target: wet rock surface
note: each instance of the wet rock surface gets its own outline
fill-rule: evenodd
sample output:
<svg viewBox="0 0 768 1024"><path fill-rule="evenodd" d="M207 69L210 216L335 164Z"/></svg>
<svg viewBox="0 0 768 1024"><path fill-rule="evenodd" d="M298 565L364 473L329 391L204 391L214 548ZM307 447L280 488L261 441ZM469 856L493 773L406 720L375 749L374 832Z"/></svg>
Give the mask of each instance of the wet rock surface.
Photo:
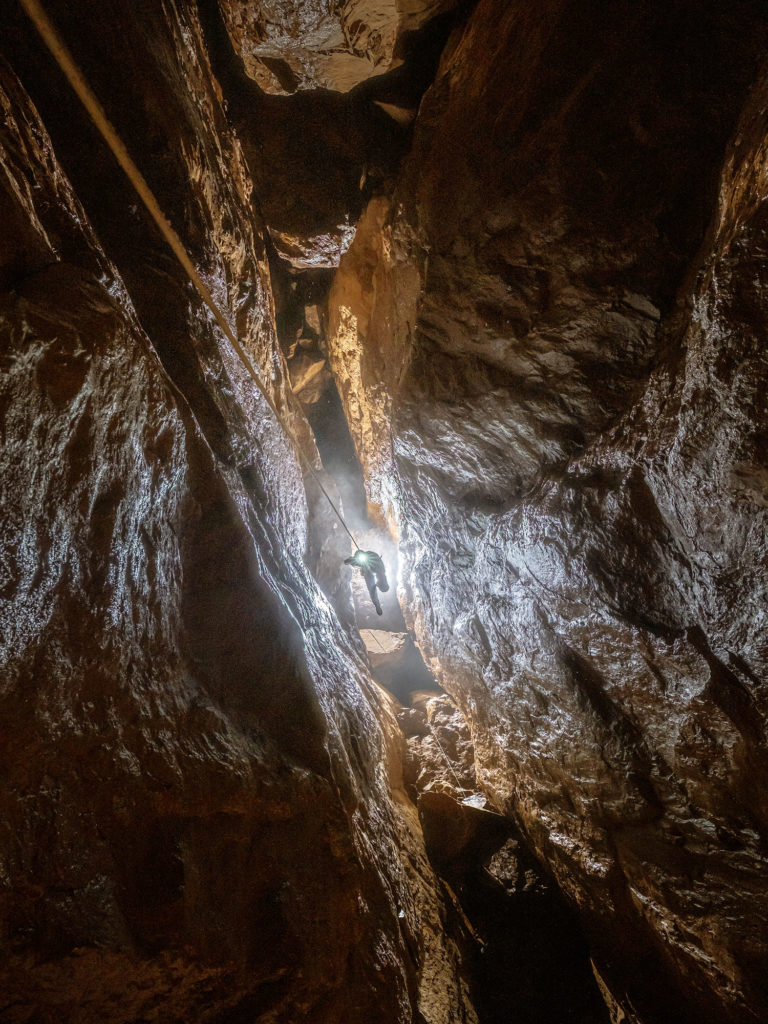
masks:
<svg viewBox="0 0 768 1024"><path fill-rule="evenodd" d="M398 709L397 720L409 741L404 777L418 807L429 858L443 881L453 916L449 921L461 943L471 990L481 1023L507 1020L511 1006L520 1024L560 1024L563 1020L588 1024L608 1024L608 1012L592 974L585 940L573 911L567 907L554 882L531 855L510 819L496 812L484 794L479 791L470 728L455 703L446 694L424 691L412 694L412 705Z"/></svg>
<svg viewBox="0 0 768 1024"><path fill-rule="evenodd" d="M345 94L317 88L292 95L273 95L262 90L246 72L241 52L234 48L218 0L199 0L199 9L213 68L227 99L227 112L239 136L254 184L254 201L269 230L271 241L280 257L299 270L336 267L354 237L354 227L368 198L391 191L399 162L409 149L413 119L424 92L433 79L444 44L454 26L464 19L468 3L442 5L446 13L431 18L420 30L409 31L404 38L399 66Z"/></svg>
<svg viewBox="0 0 768 1024"><path fill-rule="evenodd" d="M577 5L554 2L537 7L484 0L451 42L416 122L413 150L392 201L378 197L368 207L332 287L329 311L331 358L369 490L401 538L401 583L407 614L431 667L471 724L480 788L517 823L583 917L602 981L614 994L616 1019L758 1022L768 1016L762 967L766 957L765 743L766 607L765 487L766 371L763 304L765 79L757 74L764 29L761 5Z"/></svg>
<svg viewBox="0 0 768 1024"><path fill-rule="evenodd" d="M2 449L2 685L0 875L2 1019L18 1024L226 1021L475 1021L452 941L444 934L442 897L426 856L416 811L403 791L399 729L305 562L313 536L299 463L284 432L152 232L16 11L2 11L2 50L30 89L55 141L6 60L0 57L0 329ZM50 4L76 52L282 411L313 457L308 431L290 392L276 337L262 231L249 205L250 179L224 115L193 5ZM114 74L115 51L137 62L131 77Z"/></svg>
<svg viewBox="0 0 768 1024"><path fill-rule="evenodd" d="M361 531L377 548L386 519L396 537L382 622L353 571L339 570L348 540L282 428L187 283L15 4L0 11L0 635L3 774L0 783L0 1017L15 1024L185 1022L479 1024L604 1022L598 986L616 1023L756 1024L768 1017L763 968L766 958L766 421L764 267L768 79L757 70L766 39L762 4L520 3L439 4L330 6L162 2L47 4L259 372L289 431L322 475L306 417ZM360 625L401 634L381 661L356 634L350 576ZM449 697L417 678L411 633ZM338 397L368 480L366 507ZM264 95L233 56L229 37L263 88L292 95ZM450 31L435 86L421 95ZM406 704L402 707L371 680L370 668ZM592 981L582 927L596 964Z"/></svg>
<svg viewBox="0 0 768 1024"><path fill-rule="evenodd" d="M403 35L421 28L433 18L455 7L457 0L390 0L384 3L373 0L349 0L341 4L320 0L220 0L221 10L234 47L241 57L249 75L267 93L290 94L300 90L324 89L346 92L373 76L386 72L396 62Z"/></svg>

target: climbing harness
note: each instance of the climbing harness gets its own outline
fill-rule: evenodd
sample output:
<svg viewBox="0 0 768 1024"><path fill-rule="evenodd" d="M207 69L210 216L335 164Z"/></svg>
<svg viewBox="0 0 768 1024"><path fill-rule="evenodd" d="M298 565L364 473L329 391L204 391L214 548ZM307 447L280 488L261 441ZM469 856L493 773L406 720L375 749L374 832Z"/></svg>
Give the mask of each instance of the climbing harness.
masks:
<svg viewBox="0 0 768 1024"><path fill-rule="evenodd" d="M244 365L286 435L292 443L298 458L308 470L354 544L356 549L361 550L341 513L327 491L307 456L303 452L292 430L279 414L276 406L266 391L254 366L221 312L210 291L194 266L180 238L163 212L156 198L86 80L79 67L38 0L19 0L61 70L81 101L94 124L138 194L147 210L205 304Z"/></svg>

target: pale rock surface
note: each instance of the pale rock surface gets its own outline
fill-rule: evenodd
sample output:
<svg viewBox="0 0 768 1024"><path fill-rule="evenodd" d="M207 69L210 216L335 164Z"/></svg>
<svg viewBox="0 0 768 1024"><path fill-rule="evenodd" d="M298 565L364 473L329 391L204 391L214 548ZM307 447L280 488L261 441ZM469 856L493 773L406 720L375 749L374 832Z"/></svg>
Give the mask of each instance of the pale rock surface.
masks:
<svg viewBox="0 0 768 1024"><path fill-rule="evenodd" d="M337 267L341 258L348 249L354 237L355 227L343 222L330 231L318 234L291 234L273 227L270 230L270 236L280 256L296 269L305 270L327 267Z"/></svg>
<svg viewBox="0 0 768 1024"><path fill-rule="evenodd" d="M361 634L372 669L378 668L384 665L395 667L401 662L407 646L408 638L407 634L392 632L384 630L362 629Z"/></svg>
<svg viewBox="0 0 768 1024"><path fill-rule="evenodd" d="M299 351L289 361L289 371L293 393L299 397L302 403L311 404L319 398L331 378L328 370L326 358L321 353Z"/></svg>

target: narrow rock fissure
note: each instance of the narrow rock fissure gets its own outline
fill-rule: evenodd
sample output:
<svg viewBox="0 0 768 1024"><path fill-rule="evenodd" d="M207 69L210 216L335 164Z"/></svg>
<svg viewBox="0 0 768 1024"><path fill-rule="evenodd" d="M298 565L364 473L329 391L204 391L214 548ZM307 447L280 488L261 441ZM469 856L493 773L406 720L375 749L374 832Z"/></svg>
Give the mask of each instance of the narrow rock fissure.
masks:
<svg viewBox="0 0 768 1024"><path fill-rule="evenodd" d="M266 402L196 296L14 1L0 11L0 701L4 771L0 780L0 1018L14 1024L506 1024L756 1024L766 1018L765 840L766 516L765 203L768 185L764 3L510 3L500 0L327 5L308 0L44 1L253 363L270 398ZM377 615L360 573L344 564L351 542L315 480L321 480L361 547L381 553L390 585ZM285 428L320 468L303 479Z"/></svg>
<svg viewBox="0 0 768 1024"><path fill-rule="evenodd" d="M310 392L305 408L324 467L338 486L344 511L361 547L382 552L392 589L381 597L383 616L376 616L364 584L355 571L350 572L356 622L374 679L397 701L396 716L407 746L404 773L405 788L418 809L429 858L443 883L448 914L446 926L463 948L471 995L481 1024L502 1024L513 1005L519 1024L608 1024L608 1013L595 984L578 920L509 820L496 813L479 788L469 727L455 704L435 680L405 624L397 595L397 549L388 534L368 519L363 474L332 376L319 392ZM327 354L324 330L327 319L324 309L329 281L298 273L288 286L285 312L278 315L279 334L291 366L297 348ZM308 318L324 327L318 334L306 327ZM310 317L302 313L302 302L311 305Z"/></svg>
<svg viewBox="0 0 768 1024"><path fill-rule="evenodd" d="M377 617L359 573L349 570L355 619L373 677L397 702L396 716L407 745L404 775L405 788L418 809L428 855L444 886L449 919L446 926L462 945L473 999L481 1024L502 1024L512 1004L519 1024L607 1024L607 1012L594 981L578 922L510 822L495 812L477 784L470 732L458 708L429 671L406 625L397 596L398 551L387 532L372 523L367 513L363 475L333 377L325 369L304 383L306 361L327 358L327 301L331 278L328 271L290 271L275 253L271 269L277 304L278 336L288 361L293 386L302 402L325 469L337 485L345 515L360 546L383 554L391 589L380 597L384 614Z"/></svg>

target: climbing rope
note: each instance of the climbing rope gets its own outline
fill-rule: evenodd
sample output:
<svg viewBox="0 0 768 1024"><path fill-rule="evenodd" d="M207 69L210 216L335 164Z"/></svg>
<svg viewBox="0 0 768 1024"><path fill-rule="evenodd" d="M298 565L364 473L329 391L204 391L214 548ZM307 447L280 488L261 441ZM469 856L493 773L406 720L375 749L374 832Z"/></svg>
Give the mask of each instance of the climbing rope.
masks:
<svg viewBox="0 0 768 1024"><path fill-rule="evenodd" d="M292 430L279 414L276 406L264 387L249 357L239 342L191 260L180 238L163 212L156 198L89 85L76 62L38 0L19 0L61 70L78 96L94 124L135 189L147 210L205 304L244 365L283 430L293 445L299 459L309 471L357 549L361 550L341 513L327 491L310 461L301 448Z"/></svg>
<svg viewBox="0 0 768 1024"><path fill-rule="evenodd" d="M436 730L428 719L427 723L433 738L442 754L446 764L455 780L459 790L464 790L465 788L460 781L437 735Z"/></svg>

